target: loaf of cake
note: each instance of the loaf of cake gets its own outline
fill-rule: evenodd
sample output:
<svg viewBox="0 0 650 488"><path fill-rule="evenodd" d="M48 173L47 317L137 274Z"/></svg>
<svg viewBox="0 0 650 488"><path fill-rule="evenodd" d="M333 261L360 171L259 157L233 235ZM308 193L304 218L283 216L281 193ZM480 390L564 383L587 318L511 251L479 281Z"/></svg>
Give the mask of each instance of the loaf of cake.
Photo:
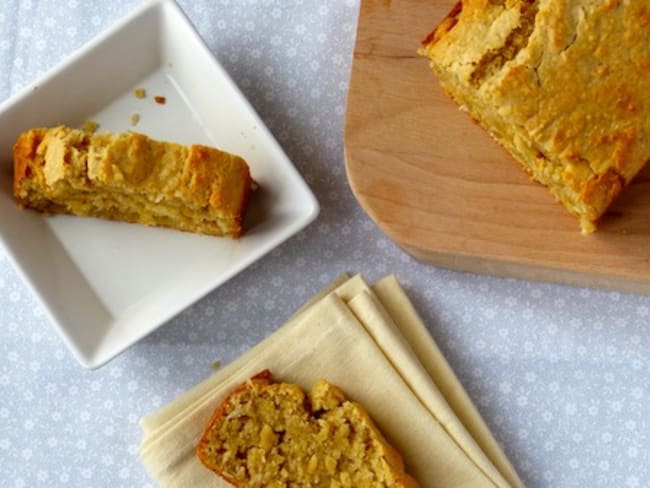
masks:
<svg viewBox="0 0 650 488"><path fill-rule="evenodd" d="M580 222L583 232L593 231L597 220L650 158L650 5L647 1L590 0L461 0L424 41L419 53L428 58L444 90L499 143L517 159L534 180L548 186L551 192Z"/></svg>
<svg viewBox="0 0 650 488"><path fill-rule="evenodd" d="M247 163L240 157L215 148L198 145L185 146L169 142L157 141L138 133L107 133L95 134L62 126L51 128L36 128L21 134L14 146L14 196L19 205L49 214L71 214L131 222L217 236L239 237L242 232L242 223L253 182Z"/></svg>
<svg viewBox="0 0 650 488"><path fill-rule="evenodd" d="M296 384L274 382L271 374L267 369L246 382L230 394L215 411L197 448L197 455L204 465L235 486L242 488L282 488L286 487L327 488L349 487L360 488L418 488L417 482L405 473L401 456L384 438L366 412L359 404L346 399L340 389L323 380L316 381L308 397Z"/></svg>

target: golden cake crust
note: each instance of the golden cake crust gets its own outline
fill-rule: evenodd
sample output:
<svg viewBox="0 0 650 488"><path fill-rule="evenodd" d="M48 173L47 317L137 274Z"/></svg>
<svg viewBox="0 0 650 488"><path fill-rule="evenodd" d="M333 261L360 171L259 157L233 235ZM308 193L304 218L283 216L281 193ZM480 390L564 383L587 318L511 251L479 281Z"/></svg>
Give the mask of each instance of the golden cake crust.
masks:
<svg viewBox="0 0 650 488"><path fill-rule="evenodd" d="M401 456L384 438L361 405L346 399L341 390L323 380L316 381L308 397L296 384L274 382L270 372L266 369L238 387L221 403L214 413L197 447L197 456L204 465L235 486L241 488L279 488L287 486L300 486L306 488L333 488L342 487L369 488L419 488L417 482L405 473Z"/></svg>
<svg viewBox="0 0 650 488"><path fill-rule="evenodd" d="M611 0L462 0L424 41L421 53L428 58L443 87L481 125L521 163L534 179L546 185L571 213L580 219L584 231L589 231L625 185L630 182L650 157L650 7L647 3Z"/></svg>
<svg viewBox="0 0 650 488"><path fill-rule="evenodd" d="M198 145L185 146L169 142L157 141L139 133L116 134L112 133L93 134L63 126L51 128L36 128L21 134L14 145L14 197L21 206L47 213L63 213L104 218L172 228L211 235L237 237L241 235L243 218L253 183L248 166L242 158L215 148Z"/></svg>

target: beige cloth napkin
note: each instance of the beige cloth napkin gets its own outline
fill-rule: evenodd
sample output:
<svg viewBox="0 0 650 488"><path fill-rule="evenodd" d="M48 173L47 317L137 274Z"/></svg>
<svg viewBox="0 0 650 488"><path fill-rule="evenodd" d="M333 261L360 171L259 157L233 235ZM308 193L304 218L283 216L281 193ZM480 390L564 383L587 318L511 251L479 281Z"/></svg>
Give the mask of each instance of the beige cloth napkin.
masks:
<svg viewBox="0 0 650 488"><path fill-rule="evenodd" d="M163 487L231 487L203 466L195 456L196 445L207 423L217 406L233 388L263 369L270 369L278 380L297 383L308 391L315 379L324 378L341 387L349 397L363 404L388 439L402 453L409 473L417 479L423 488L449 487L524 487L514 469L496 442L425 327L397 280L390 275L370 288L359 275L350 279L342 277L301 308L283 327L248 352L160 410L142 419L140 423L145 435L140 448L141 459L152 477Z"/></svg>

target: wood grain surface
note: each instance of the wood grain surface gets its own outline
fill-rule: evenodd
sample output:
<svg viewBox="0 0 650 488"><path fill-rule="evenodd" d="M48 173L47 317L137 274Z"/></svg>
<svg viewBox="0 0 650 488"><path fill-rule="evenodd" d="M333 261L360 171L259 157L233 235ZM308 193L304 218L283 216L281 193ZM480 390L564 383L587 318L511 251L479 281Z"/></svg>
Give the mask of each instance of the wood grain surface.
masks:
<svg viewBox="0 0 650 488"><path fill-rule="evenodd" d="M451 9L455 0L367 1L361 7L348 99L345 129L345 164L351 189L362 207L383 231L408 253L427 263L459 270L648 294L650 289L650 167L643 171L601 220L598 231L590 235L581 235L578 222L557 203L545 187L531 181L517 163L443 93L426 60L415 53L421 41Z"/></svg>

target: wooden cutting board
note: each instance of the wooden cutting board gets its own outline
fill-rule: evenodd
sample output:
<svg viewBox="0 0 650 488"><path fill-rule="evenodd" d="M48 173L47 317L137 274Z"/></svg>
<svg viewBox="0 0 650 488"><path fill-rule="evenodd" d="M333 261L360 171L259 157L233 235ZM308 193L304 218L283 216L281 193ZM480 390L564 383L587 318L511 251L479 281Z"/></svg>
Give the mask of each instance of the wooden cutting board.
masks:
<svg viewBox="0 0 650 488"><path fill-rule="evenodd" d="M415 53L421 41L451 9L456 0L368 1L361 6L349 92L345 129L345 154L347 175L353 192L362 207L383 231L407 252L426 263L458 270L650 294L650 167L643 171L602 220L596 233L587 236L580 234L578 222L540 185L531 182L516 162L478 127L442 92L426 60Z"/></svg>

